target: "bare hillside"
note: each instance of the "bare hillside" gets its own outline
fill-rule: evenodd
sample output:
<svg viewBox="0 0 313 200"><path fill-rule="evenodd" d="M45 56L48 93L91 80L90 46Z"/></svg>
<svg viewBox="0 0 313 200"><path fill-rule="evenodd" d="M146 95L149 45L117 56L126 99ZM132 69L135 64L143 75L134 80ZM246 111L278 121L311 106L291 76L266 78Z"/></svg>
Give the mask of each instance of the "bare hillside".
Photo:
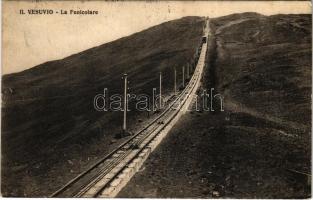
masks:
<svg viewBox="0 0 313 200"><path fill-rule="evenodd" d="M122 112L99 112L94 109L93 102L95 95L102 93L104 88L108 88L110 94L121 94L123 83L121 79L124 73L128 74L130 92L136 94L144 93L151 95L153 87L158 87L158 72L163 71L163 93L169 96L173 88L173 73L174 67L181 67L193 62L196 51L201 41L203 24L204 20L199 17L186 17L181 19L170 21L124 38L92 48L60 60L50 61L21 72L3 76L2 89L3 96L2 113L2 195L7 196L42 196L49 195L103 155L120 142L113 137L121 131L122 119ZM137 119L145 120L147 113L129 112L129 120L130 128L139 126ZM181 77L182 70L178 70L178 77Z"/></svg>
<svg viewBox="0 0 313 200"><path fill-rule="evenodd" d="M213 88L224 97L225 108L223 112L217 112L220 108L220 104L214 104L215 112L189 112L182 118L158 147L147 160L142 168L120 193L119 197L183 198L292 198L309 198L311 194L311 71L312 64L311 59L311 15L285 15L265 16L255 13L244 13L230 15L210 20L212 33L209 44L208 66L203 81L203 90Z"/></svg>

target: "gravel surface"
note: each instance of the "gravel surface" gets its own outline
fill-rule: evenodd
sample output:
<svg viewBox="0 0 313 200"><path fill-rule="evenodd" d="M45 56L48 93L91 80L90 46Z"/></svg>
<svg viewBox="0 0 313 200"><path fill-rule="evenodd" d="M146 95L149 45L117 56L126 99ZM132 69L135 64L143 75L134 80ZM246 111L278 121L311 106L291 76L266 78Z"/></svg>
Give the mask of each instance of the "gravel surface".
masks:
<svg viewBox="0 0 313 200"><path fill-rule="evenodd" d="M258 119L249 123L243 118L248 117L241 113L223 113L218 114L206 113L187 113L151 155L140 170L120 193L117 197L134 197L181 198L185 197L196 198L224 197L241 198L308 198L310 189L308 176L289 171L289 169L302 171L306 171L310 165L309 160L310 153L307 149L309 143L299 139L280 134L280 131L272 127L257 128L261 125ZM235 118L242 119L240 124L232 125L231 121Z"/></svg>
<svg viewBox="0 0 313 200"><path fill-rule="evenodd" d="M208 198L214 197L249 198L309 198L311 194L311 70L312 63L311 58L311 15L285 15L265 16L255 13L243 13L230 15L210 20L212 35L209 40L208 64L203 82L203 88L209 89L214 87L224 98L225 112L216 112L188 113L181 119L155 151L151 155L140 170L120 193L118 197L158 197L169 198L173 197Z"/></svg>

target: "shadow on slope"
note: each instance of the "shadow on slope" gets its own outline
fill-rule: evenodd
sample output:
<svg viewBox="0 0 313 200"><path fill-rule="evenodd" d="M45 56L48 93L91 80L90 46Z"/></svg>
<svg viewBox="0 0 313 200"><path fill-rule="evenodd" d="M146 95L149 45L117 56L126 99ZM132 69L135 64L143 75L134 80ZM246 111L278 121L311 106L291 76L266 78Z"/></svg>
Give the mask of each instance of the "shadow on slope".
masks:
<svg viewBox="0 0 313 200"><path fill-rule="evenodd" d="M174 67L181 67L193 61L196 50L201 42L203 19L196 17L186 17L181 19L168 22L162 24L106 44L95 47L60 60L51 61L21 72L3 76L2 89L3 97L2 116L2 191L4 196L39 196L48 195L77 174L91 163L90 159L95 159L107 152L113 136L121 130L122 112L97 112L93 106L93 99L96 94L103 93L103 88L108 88L110 95L117 93L121 94L123 86L121 78L124 73L129 73L131 93L138 94L143 93L151 95L153 87L158 87L158 72L163 71L163 79L164 95L169 95L173 87L173 73ZM129 112L130 117L129 124L136 126L136 116L143 113ZM181 70L178 70L178 77L181 77Z"/></svg>
<svg viewBox="0 0 313 200"><path fill-rule="evenodd" d="M203 89L215 88L215 92L222 94L225 105L224 112L205 112L201 110L187 113L173 128L168 135L147 160L142 168L119 194L118 197L185 198L309 198L311 194L311 77L311 15L278 15L266 17L255 13L244 13L231 15L210 20L212 33L217 33L210 38L206 72L203 78ZM214 104L215 111L219 110L218 104Z"/></svg>

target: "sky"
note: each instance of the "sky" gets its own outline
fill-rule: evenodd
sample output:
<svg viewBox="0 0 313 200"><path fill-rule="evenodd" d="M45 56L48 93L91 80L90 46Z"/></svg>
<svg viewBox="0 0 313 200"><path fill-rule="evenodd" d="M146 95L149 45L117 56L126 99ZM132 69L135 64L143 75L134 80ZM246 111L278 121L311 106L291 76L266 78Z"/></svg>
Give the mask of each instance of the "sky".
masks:
<svg viewBox="0 0 313 200"><path fill-rule="evenodd" d="M203 1L183 1L121 2L79 1L55 1L51 2L45 1L3 1L2 7L2 74L17 72L27 69L47 61L63 58L95 46L103 44L148 28L161 23L186 16L204 16L215 17L222 16L234 13L247 12L257 12L265 15L280 14L311 13L311 2L307 1L237 1L211 1L207 2ZM98 11L98 15L65 15L55 14L56 11L61 12L61 10L94 10ZM19 14L21 8L25 13L29 9L52 9L55 13L51 15L31 15L27 14L23 15Z"/></svg>

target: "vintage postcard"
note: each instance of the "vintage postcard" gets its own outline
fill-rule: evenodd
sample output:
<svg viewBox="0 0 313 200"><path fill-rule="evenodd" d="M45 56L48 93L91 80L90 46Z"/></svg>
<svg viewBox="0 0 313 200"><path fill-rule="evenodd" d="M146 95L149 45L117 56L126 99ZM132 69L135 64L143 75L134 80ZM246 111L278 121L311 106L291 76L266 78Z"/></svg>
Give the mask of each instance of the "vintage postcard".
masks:
<svg viewBox="0 0 313 200"><path fill-rule="evenodd" d="M312 40L312 5L310 1L64 1L13 1L3 0L2 5L1 146L1 193L2 197L131 198L217 198L298 199L311 198L311 148Z"/></svg>

